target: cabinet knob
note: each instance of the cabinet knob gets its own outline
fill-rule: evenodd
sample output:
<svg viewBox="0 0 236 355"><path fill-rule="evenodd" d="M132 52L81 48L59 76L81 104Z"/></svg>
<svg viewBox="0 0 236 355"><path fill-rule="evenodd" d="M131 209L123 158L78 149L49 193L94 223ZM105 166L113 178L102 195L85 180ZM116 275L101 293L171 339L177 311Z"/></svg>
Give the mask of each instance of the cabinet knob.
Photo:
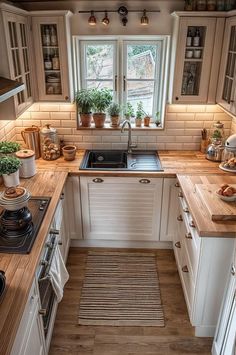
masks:
<svg viewBox="0 0 236 355"><path fill-rule="evenodd" d="M60 242L59 240L58 245L62 245L63 244L61 240Z"/></svg>
<svg viewBox="0 0 236 355"><path fill-rule="evenodd" d="M195 224L193 220L192 220L189 224L190 227L195 228Z"/></svg>
<svg viewBox="0 0 236 355"><path fill-rule="evenodd" d="M182 271L185 273L188 273L189 271L187 265L185 265L182 267Z"/></svg>
<svg viewBox="0 0 236 355"><path fill-rule="evenodd" d="M68 96L65 96L65 97L66 102L69 98Z"/></svg>
<svg viewBox="0 0 236 355"><path fill-rule="evenodd" d="M179 195L177 196L182 198L183 196L183 194L181 190L178 194Z"/></svg>
<svg viewBox="0 0 236 355"><path fill-rule="evenodd" d="M139 182L143 184L149 184L151 181L148 179L140 179Z"/></svg>
<svg viewBox="0 0 236 355"><path fill-rule="evenodd" d="M60 197L60 200L64 200L64 193L62 193Z"/></svg>
<svg viewBox="0 0 236 355"><path fill-rule="evenodd" d="M236 273L236 268L234 264L232 264L231 269L231 273L234 277Z"/></svg>
<svg viewBox="0 0 236 355"><path fill-rule="evenodd" d="M181 248L181 243L179 241L175 243L175 247L177 248Z"/></svg>
<svg viewBox="0 0 236 355"><path fill-rule="evenodd" d="M184 207L186 208L183 208L183 210L185 213L189 213L188 207Z"/></svg>
<svg viewBox="0 0 236 355"><path fill-rule="evenodd" d="M45 316L47 312L47 310L45 309L40 309L38 312L39 314Z"/></svg>
<svg viewBox="0 0 236 355"><path fill-rule="evenodd" d="M179 97L175 97L175 98L178 102L179 98Z"/></svg>
<svg viewBox="0 0 236 355"><path fill-rule="evenodd" d="M192 237L191 233L186 233L185 236L186 239L192 239Z"/></svg>
<svg viewBox="0 0 236 355"><path fill-rule="evenodd" d="M100 178L96 178L92 180L94 181L92 182L97 183L102 183L104 180Z"/></svg>
<svg viewBox="0 0 236 355"><path fill-rule="evenodd" d="M178 221L183 221L182 215L179 215L177 218Z"/></svg>
<svg viewBox="0 0 236 355"><path fill-rule="evenodd" d="M179 182L176 182L175 185L175 187L180 187L180 186Z"/></svg>

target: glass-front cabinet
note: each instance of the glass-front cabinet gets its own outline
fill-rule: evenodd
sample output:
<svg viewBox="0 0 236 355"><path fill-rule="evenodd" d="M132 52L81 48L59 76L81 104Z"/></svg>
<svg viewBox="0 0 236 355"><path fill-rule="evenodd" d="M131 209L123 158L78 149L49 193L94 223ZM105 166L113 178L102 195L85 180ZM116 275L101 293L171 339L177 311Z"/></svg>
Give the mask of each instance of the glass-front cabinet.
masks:
<svg viewBox="0 0 236 355"><path fill-rule="evenodd" d="M226 25L225 30L223 51L222 52L221 67L219 79L219 83L217 95L217 102L221 105L226 109L234 114L236 113L236 64L236 17L233 17L226 20Z"/></svg>
<svg viewBox="0 0 236 355"><path fill-rule="evenodd" d="M37 12L33 12L34 15L32 19L33 25L33 33L35 40L35 44L36 71L38 86L38 96L39 100L54 101L69 101L71 96L69 80L71 68L70 61L70 54L69 31L68 12L65 12L64 16L36 16Z"/></svg>
<svg viewBox="0 0 236 355"><path fill-rule="evenodd" d="M224 23L224 19L220 19L204 17L196 17L192 16L186 17L179 16L175 13L177 23L174 35L174 59L173 68L174 66L172 101L174 103L215 103L216 85L215 79L218 75L219 65L219 60L215 57L218 52L218 58L221 48Z"/></svg>

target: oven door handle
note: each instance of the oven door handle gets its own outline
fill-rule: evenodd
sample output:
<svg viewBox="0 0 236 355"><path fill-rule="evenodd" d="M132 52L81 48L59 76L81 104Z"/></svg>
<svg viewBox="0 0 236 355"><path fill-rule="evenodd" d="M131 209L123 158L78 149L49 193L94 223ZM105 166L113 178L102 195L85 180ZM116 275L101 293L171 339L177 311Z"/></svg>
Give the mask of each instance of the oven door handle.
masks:
<svg viewBox="0 0 236 355"><path fill-rule="evenodd" d="M47 279L51 278L49 274L49 271L51 267L52 261L54 257L55 253L55 250L58 244L58 239L60 238L56 235L55 234L55 238L53 242L52 249L49 260L44 260L40 263L45 262L46 266L45 270L43 274L43 277L39 279L39 282Z"/></svg>

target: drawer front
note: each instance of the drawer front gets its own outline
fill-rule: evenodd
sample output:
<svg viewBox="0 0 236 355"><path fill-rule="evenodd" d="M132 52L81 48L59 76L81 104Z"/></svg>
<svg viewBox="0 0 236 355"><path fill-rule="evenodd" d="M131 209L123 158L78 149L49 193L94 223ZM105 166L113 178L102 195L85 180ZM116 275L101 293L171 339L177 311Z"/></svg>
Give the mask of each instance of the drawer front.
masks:
<svg viewBox="0 0 236 355"><path fill-rule="evenodd" d="M182 253L181 266L179 269L180 276L182 283L182 285L186 302L190 319L191 321L192 315L191 317L194 295L195 285L193 281L191 270L188 259L186 256L185 251L183 246L182 248Z"/></svg>

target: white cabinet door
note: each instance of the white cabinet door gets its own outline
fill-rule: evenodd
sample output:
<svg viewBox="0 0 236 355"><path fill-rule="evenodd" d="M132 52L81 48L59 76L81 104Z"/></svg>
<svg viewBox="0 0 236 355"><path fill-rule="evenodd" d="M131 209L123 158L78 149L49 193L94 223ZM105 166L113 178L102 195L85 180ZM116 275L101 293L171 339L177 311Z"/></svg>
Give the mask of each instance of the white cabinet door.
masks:
<svg viewBox="0 0 236 355"><path fill-rule="evenodd" d="M163 185L162 209L161 216L161 220L160 241L173 241L177 232L177 226L178 204L178 189L176 185L177 179L173 178L165 178Z"/></svg>
<svg viewBox="0 0 236 355"><path fill-rule="evenodd" d="M100 178L86 177L81 177L81 197L82 209L83 231L85 239L115 240L136 241L159 241L163 178L152 178L151 179L115 177L110 178L104 177Z"/></svg>
<svg viewBox="0 0 236 355"><path fill-rule="evenodd" d="M22 355L30 355L34 354L35 355L41 355L45 354L44 347L44 341L41 327L41 323L38 312L38 311L37 307L34 311L33 318L30 329L28 334L28 338L25 344L24 349L22 353Z"/></svg>
<svg viewBox="0 0 236 355"><path fill-rule="evenodd" d="M83 237L82 230L81 211L81 207L80 184L80 178L77 176L70 176L67 178L66 187L66 206L65 206L67 217L67 227L69 231L69 237L72 239L82 239Z"/></svg>

